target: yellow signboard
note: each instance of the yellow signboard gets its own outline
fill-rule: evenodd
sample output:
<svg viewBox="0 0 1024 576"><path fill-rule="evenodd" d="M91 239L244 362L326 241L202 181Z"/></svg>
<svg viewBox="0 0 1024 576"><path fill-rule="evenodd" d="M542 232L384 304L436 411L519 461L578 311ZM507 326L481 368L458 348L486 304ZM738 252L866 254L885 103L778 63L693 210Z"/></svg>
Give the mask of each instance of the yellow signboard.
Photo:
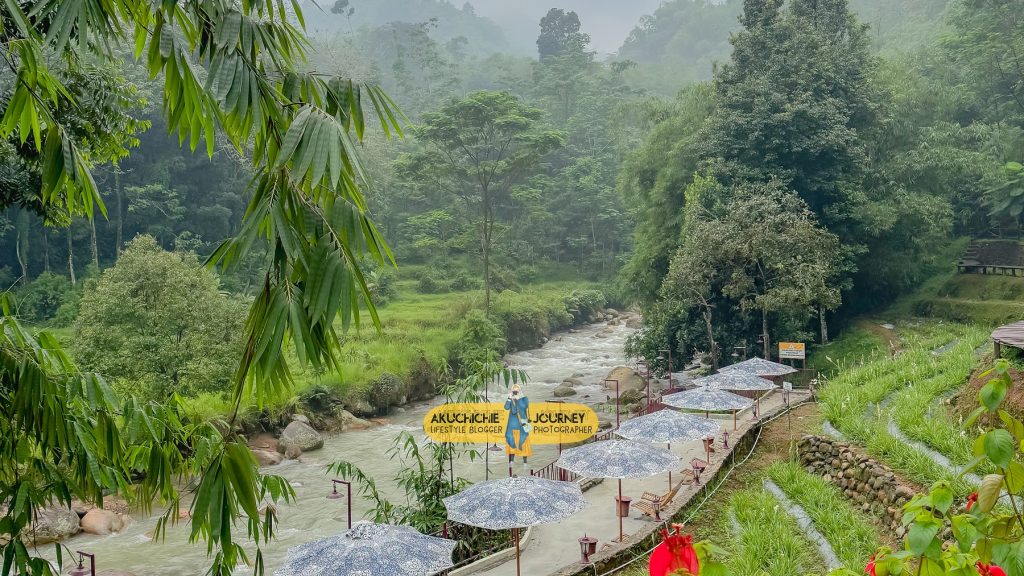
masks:
<svg viewBox="0 0 1024 576"><path fill-rule="evenodd" d="M555 402L531 403L521 416L509 403L450 403L434 408L425 415L423 423L426 435L436 442L465 443L480 444L501 442L522 445L527 436L531 445L581 442L591 437L599 430L598 417L592 409L584 405ZM510 435L514 440L508 442Z"/></svg>
<svg viewBox="0 0 1024 576"><path fill-rule="evenodd" d="M779 359L797 359L801 360L805 359L805 343L779 342Z"/></svg>

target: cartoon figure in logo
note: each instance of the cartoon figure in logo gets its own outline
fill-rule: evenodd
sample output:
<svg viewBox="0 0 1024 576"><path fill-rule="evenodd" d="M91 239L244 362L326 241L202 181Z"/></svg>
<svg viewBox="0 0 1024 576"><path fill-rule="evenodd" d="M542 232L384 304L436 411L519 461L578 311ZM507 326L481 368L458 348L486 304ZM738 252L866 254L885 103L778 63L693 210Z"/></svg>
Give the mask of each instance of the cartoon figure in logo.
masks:
<svg viewBox="0 0 1024 576"><path fill-rule="evenodd" d="M529 416L529 398L522 394L522 389L518 384L514 384L511 388L504 407L508 412L508 416L506 428L506 452L509 457L509 464L513 462L516 455L522 456L524 467L532 451L528 440L532 427Z"/></svg>

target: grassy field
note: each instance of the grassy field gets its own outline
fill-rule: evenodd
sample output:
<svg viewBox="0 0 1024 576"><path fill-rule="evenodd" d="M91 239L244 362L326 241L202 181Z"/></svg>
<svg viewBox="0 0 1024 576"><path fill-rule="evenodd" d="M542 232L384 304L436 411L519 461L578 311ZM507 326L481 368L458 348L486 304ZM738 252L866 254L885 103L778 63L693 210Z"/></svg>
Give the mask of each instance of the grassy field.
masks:
<svg viewBox="0 0 1024 576"><path fill-rule="evenodd" d="M295 365L296 381L290 397L277 399L268 409L273 411L287 407L318 390L343 399L361 398L375 379L385 373L395 375L407 383L418 385L444 375L453 348L463 334L463 319L469 311L482 306L484 297L479 290L426 294L417 293L413 279L397 282L397 297L378 310L381 321L379 333L365 318L362 328L341 335L341 365L337 371L318 375ZM575 319L567 312L566 297L575 291L600 289L600 285L575 281L559 281L530 284L517 291L505 291L492 297L492 317L509 339L521 341L536 337L536 333L548 332L569 327ZM225 394L204 394L186 401L193 416L201 418L212 418L230 412L230 404ZM246 406L242 412L249 414L256 411L256 406Z"/></svg>

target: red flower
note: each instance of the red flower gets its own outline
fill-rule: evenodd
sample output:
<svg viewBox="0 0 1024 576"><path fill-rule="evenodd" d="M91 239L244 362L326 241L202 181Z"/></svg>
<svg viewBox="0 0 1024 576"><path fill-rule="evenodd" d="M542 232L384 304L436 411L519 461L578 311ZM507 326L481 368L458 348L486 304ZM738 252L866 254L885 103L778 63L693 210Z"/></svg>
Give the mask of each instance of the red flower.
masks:
<svg viewBox="0 0 1024 576"><path fill-rule="evenodd" d="M875 559L875 555L872 555L869 560L864 570L865 574L872 576L876 576Z"/></svg>
<svg viewBox="0 0 1024 576"><path fill-rule="evenodd" d="M699 561L695 550L692 544L692 536L680 534L679 527L674 525L674 530L671 534L663 529L663 542L657 546L650 557L649 566L649 576L664 576L677 573L697 575L699 571Z"/></svg>
<svg viewBox="0 0 1024 576"><path fill-rule="evenodd" d="M974 504L976 504L978 500L978 492L974 492L969 495L966 505L966 509L969 513Z"/></svg>
<svg viewBox="0 0 1024 576"><path fill-rule="evenodd" d="M977 569L980 576L1007 576L1006 572L998 566L993 564L986 564L979 561L976 564Z"/></svg>

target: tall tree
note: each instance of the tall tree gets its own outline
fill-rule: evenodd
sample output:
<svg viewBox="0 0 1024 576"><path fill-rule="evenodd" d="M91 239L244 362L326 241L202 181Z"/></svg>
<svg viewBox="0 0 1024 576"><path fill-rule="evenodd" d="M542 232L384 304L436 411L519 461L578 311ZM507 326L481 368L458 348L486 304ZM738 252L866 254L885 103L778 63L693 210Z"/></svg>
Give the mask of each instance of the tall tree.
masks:
<svg viewBox="0 0 1024 576"><path fill-rule="evenodd" d="M486 311L490 311L492 250L499 223L510 201L513 187L538 166L545 155L563 143L564 135L542 123L543 112L508 92L478 91L459 99L451 100L439 110L424 115L422 125L415 129L416 137L428 145L427 149L417 153L418 158L405 158L405 165L416 168L408 177L427 181L461 200L466 210L466 216L476 229L482 261Z"/></svg>
<svg viewBox="0 0 1024 576"><path fill-rule="evenodd" d="M553 8L540 20L540 34L537 40L539 56L541 60L562 54L566 51L576 47L584 46L589 43L589 36L580 32L581 24L577 13L573 11L566 12L562 9Z"/></svg>

